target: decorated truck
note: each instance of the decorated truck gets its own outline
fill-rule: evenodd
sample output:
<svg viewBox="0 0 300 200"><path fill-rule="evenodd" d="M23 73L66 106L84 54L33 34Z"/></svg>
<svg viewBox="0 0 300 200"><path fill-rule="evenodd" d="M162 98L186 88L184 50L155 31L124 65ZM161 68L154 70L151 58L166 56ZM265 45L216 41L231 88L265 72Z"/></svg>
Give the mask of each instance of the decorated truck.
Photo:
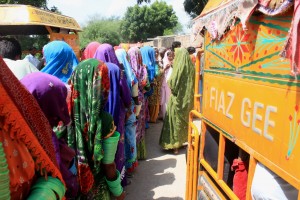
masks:
<svg viewBox="0 0 300 200"><path fill-rule="evenodd" d="M299 139L300 125L300 84L299 80L300 58L300 0L210 0L200 15L194 19L193 29L195 37L204 37L203 52L198 55L196 69L195 107L190 113L189 128L189 139L187 169L186 200L203 199L300 199L299 191L300 187L300 143Z"/></svg>

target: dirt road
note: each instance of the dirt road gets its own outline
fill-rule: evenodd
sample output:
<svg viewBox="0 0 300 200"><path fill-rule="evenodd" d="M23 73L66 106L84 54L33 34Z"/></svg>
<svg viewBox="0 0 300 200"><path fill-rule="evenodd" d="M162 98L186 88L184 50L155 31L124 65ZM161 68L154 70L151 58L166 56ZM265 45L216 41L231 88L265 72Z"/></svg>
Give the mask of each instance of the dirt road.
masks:
<svg viewBox="0 0 300 200"><path fill-rule="evenodd" d="M137 169L134 174L134 177L130 179L132 183L124 189L127 193L126 200L150 200L154 199L161 200L183 200L185 196L186 167L185 148L181 148L178 155L174 155L172 151L165 151L161 149L158 143L163 122L159 120L156 124L150 123L150 127L147 131L146 135L147 159L143 161L139 161L139 165Z"/></svg>

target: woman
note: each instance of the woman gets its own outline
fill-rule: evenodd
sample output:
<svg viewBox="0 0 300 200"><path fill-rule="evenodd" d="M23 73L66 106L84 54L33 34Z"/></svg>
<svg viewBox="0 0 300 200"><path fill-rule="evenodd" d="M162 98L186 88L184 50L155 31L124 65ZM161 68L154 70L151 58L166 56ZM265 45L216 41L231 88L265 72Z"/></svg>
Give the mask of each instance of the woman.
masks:
<svg viewBox="0 0 300 200"><path fill-rule="evenodd" d="M149 46L146 46L141 48L141 52L142 56L143 64L147 66L147 68L148 78L151 85L152 86L150 91L145 94L147 97L146 103L148 108L147 107L146 113L150 116L146 116L148 117L148 121L152 122L156 122L157 116L158 118L159 108L159 100L158 102L159 94L158 88L159 86L160 80L156 80L156 78L159 74L159 71L158 66L156 60L155 52L154 48L153 48Z"/></svg>
<svg viewBox="0 0 300 200"><path fill-rule="evenodd" d="M79 64L72 75L70 83L72 88L71 105L71 113L73 120L74 133L70 133L68 136L72 142L71 145L75 148L77 155L78 177L80 183L82 198L85 199L110 199L110 192L119 199L124 199L124 193L120 181L120 174L116 169L114 161L115 156L115 150L107 147L105 144L106 139L115 139L110 135L114 134L115 130L113 119L108 113L104 112L104 107L107 101L110 86L107 66L101 61L94 59L87 59ZM114 151L107 155L108 150L114 150ZM117 139L115 148L116 148L118 140Z"/></svg>
<svg viewBox="0 0 300 200"><path fill-rule="evenodd" d="M154 85L153 94L150 96L148 101L149 105L150 122L155 123L156 123L159 113L160 109L161 93L161 89L163 78L163 69L161 65L159 64L161 63L159 60L159 52L157 48L156 47L155 52L156 65L155 68L155 74Z"/></svg>
<svg viewBox="0 0 300 200"><path fill-rule="evenodd" d="M0 102L0 167L0 194L3 199L31 199L46 198L62 199L65 193L64 183L55 158L55 153L53 145L51 141L51 128L46 118L39 107L33 96L24 88L6 65L0 57L0 91L1 95Z"/></svg>
<svg viewBox="0 0 300 200"><path fill-rule="evenodd" d="M123 49L117 49L115 52L118 60L121 65L123 65L127 81L127 83L131 91L132 95L133 98L137 97L137 90L138 82L136 77L132 70L131 66L130 65L128 56L125 50Z"/></svg>
<svg viewBox="0 0 300 200"><path fill-rule="evenodd" d="M110 90L107 105L106 103L105 111L109 112L113 117L114 121L117 126L117 131L121 134L118 146L115 160L117 168L121 174L122 185L125 186L127 185L127 180L125 174L125 154L124 143L125 127L126 109L130 108L131 104L131 95L129 87L128 88L126 77L122 71L119 63L112 46L108 44L101 44L96 51L95 56L96 59L104 61L108 67L110 80Z"/></svg>
<svg viewBox="0 0 300 200"><path fill-rule="evenodd" d="M165 117L167 105L168 102L171 94L171 91L167 83L168 79L170 76L172 72L172 66L174 57L174 53L170 50L168 50L165 54L163 60L163 78L161 90L161 108L162 118L164 119Z"/></svg>
<svg viewBox="0 0 300 200"><path fill-rule="evenodd" d="M41 71L52 75L55 76L65 83L68 81L74 69L77 65L78 61L74 52L72 49L66 42L62 41L53 41L45 45L43 49L43 53L45 60L46 65L45 66Z"/></svg>
<svg viewBox="0 0 300 200"><path fill-rule="evenodd" d="M186 49L182 48L177 48L175 54L176 54L174 62L172 74L168 83L171 90L171 96L167 107L167 111L162 130L159 143L163 149L174 149L174 153L177 154L180 147L187 141L188 119L189 113L193 106L194 88L194 79L195 69L191 61L188 53Z"/></svg>
<svg viewBox="0 0 300 200"><path fill-rule="evenodd" d="M131 90L132 102L132 104L131 109L132 113L128 118L126 121L125 126L125 158L126 162L125 164L127 173L130 174L134 169L137 165L137 156L136 135L136 116L134 112L134 107L139 105L138 98L138 83L136 77L136 75L134 74L130 64L128 61L128 56L125 50L123 49L117 49L116 53L119 63L123 65L124 67L128 85Z"/></svg>
<svg viewBox="0 0 300 200"><path fill-rule="evenodd" d="M140 49L142 57L143 64L147 67L148 78L151 85L152 83L152 86L155 78L156 72L156 66L155 51L152 47L148 46L145 46ZM146 95L149 96L153 93L153 90L152 90Z"/></svg>
<svg viewBox="0 0 300 200"><path fill-rule="evenodd" d="M65 125L66 127L70 122L70 118L69 114L66 100L67 96L67 89L64 83L57 78L51 75L40 72L38 72L27 75L20 81L35 98L48 120L52 128L56 127L60 124L61 126ZM74 150L69 147L66 142L67 136L62 134L64 132L60 132L56 135L53 131L52 136L52 140L56 153L56 159L58 163L65 182L67 187L66 198L76 198L79 188L76 175L76 168L74 160L75 156Z"/></svg>
<svg viewBox="0 0 300 200"><path fill-rule="evenodd" d="M98 42L94 41L94 42L89 43L86 47L83 53L84 55L84 61L85 59L94 58L95 53L97 49L101 44Z"/></svg>
<svg viewBox="0 0 300 200"><path fill-rule="evenodd" d="M134 72L138 80L138 100L141 108L137 107L135 108L137 109L136 114L138 118L137 117L136 136L136 143L138 148L139 146L138 153L143 156L138 156L140 157L145 157L146 153L145 140L145 123L146 119L145 112L145 100L144 93L150 90L150 86L147 80L147 71L146 67L142 62L142 58L140 50L136 47L133 47L129 49L128 53L130 57L130 61L132 69ZM133 164L133 167L129 168L128 169L129 172L133 171L134 166Z"/></svg>

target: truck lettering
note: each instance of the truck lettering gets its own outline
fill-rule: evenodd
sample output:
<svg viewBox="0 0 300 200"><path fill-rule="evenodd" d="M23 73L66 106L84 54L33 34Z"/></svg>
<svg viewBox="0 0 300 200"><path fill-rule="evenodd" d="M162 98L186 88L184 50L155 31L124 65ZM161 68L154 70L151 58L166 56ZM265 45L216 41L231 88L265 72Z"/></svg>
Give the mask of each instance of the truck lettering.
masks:
<svg viewBox="0 0 300 200"><path fill-rule="evenodd" d="M273 141L273 136L268 133L268 127L270 126L274 128L275 126L275 122L271 120L270 119L270 114L271 112L276 113L277 113L277 107L273 106L267 106L265 116L264 129L264 133L263 133L265 138L271 141Z"/></svg>
<svg viewBox="0 0 300 200"><path fill-rule="evenodd" d="M248 98L244 98L242 102L241 116L241 120L242 124L246 127L250 127L251 119L251 112L247 111L245 113L245 107L247 103L248 105L248 109L251 109L251 100ZM246 119L243 117L246 116Z"/></svg>
<svg viewBox="0 0 300 200"><path fill-rule="evenodd" d="M226 117L227 117L231 119L233 119L233 115L229 113L235 97L235 94L231 92L227 92L227 96L231 97L230 98L230 101L226 111Z"/></svg>

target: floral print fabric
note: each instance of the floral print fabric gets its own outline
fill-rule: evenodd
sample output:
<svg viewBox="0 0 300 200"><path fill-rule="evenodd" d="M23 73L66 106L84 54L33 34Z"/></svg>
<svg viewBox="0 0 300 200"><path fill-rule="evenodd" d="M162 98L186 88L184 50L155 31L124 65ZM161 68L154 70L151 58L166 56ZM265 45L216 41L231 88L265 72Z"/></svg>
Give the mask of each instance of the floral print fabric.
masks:
<svg viewBox="0 0 300 200"><path fill-rule="evenodd" d="M110 86L107 66L101 61L94 59L89 59L80 63L72 75L71 80L72 95L71 100L72 108L71 112L73 120L73 126L76 134L69 134L70 141L74 141L72 145L77 152L78 171L81 190L83 193L87 193L91 188L93 186L94 180L93 174L98 174L100 170L100 162L103 157L102 148L102 140L105 135L103 135L101 113L106 103L108 96Z"/></svg>

